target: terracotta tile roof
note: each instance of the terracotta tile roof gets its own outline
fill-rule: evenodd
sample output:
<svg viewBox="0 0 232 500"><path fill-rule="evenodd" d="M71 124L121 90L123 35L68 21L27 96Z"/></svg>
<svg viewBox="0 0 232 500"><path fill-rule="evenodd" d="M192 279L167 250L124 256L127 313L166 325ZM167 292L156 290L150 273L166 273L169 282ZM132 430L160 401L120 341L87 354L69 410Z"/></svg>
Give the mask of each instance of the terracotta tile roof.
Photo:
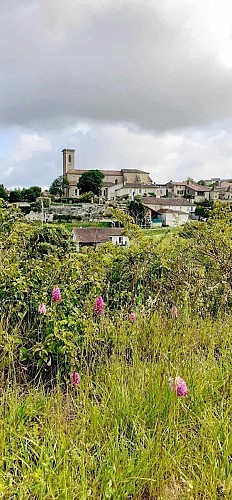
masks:
<svg viewBox="0 0 232 500"><path fill-rule="evenodd" d="M123 231L123 228L98 228L91 227L89 228L73 228L73 230L75 237L76 241L80 243L105 243L109 241L109 237L112 236L121 236Z"/></svg>
<svg viewBox="0 0 232 500"><path fill-rule="evenodd" d="M197 184L186 184L186 188L188 188L188 187L198 192L207 192L211 191L212 188L208 186L204 186Z"/></svg>
<svg viewBox="0 0 232 500"><path fill-rule="evenodd" d="M122 172L125 173L134 173L149 174L150 176L150 173L142 170L134 169L122 169Z"/></svg>
<svg viewBox="0 0 232 500"><path fill-rule="evenodd" d="M96 169L70 169L68 172L68 174L73 174L80 175L91 170L96 170ZM109 170L100 170L104 175L121 176L122 176L122 172L121 171Z"/></svg>
<svg viewBox="0 0 232 500"><path fill-rule="evenodd" d="M196 191L201 191L205 192L207 191L211 191L212 188L208 186L204 186L197 184L193 184L189 183L189 184L185 182L169 182L171 183L166 183L175 186L182 186L188 188L190 188Z"/></svg>
<svg viewBox="0 0 232 500"><path fill-rule="evenodd" d="M155 189L155 185L153 184L137 183L126 183L125 182L124 187L133 188L140 188L144 189L145 187L145 189L150 188Z"/></svg>

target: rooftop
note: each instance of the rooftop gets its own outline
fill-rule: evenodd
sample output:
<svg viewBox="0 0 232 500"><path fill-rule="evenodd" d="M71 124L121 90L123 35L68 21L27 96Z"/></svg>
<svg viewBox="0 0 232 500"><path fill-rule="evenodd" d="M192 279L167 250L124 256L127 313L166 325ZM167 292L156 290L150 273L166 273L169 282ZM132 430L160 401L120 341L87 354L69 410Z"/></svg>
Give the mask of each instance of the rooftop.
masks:
<svg viewBox="0 0 232 500"><path fill-rule="evenodd" d="M148 205L152 205L171 206L192 206L192 203L191 203L187 200L183 198L162 198L148 197L144 197L143 196L142 201L146 206Z"/></svg>
<svg viewBox="0 0 232 500"><path fill-rule="evenodd" d="M123 228L95 228L91 227L89 228L73 228L73 232L75 237L75 240L79 242L80 243L105 243L109 241L109 237L112 236L121 236L123 231Z"/></svg>
<svg viewBox="0 0 232 500"><path fill-rule="evenodd" d="M68 173L73 174L80 175L86 172L88 172L92 170L99 170L97 169L72 169L68 170ZM121 176L122 176L122 172L121 171L109 170L100 170L104 175Z"/></svg>

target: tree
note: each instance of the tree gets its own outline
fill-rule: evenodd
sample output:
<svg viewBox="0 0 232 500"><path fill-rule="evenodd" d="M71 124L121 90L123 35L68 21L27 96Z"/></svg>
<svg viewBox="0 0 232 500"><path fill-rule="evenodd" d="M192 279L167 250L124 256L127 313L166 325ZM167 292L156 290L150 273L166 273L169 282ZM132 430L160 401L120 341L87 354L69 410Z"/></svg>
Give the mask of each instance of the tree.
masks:
<svg viewBox="0 0 232 500"><path fill-rule="evenodd" d="M57 196L62 197L66 188L70 186L69 185L67 178L63 176L59 176L53 181L49 189L50 194L54 196Z"/></svg>
<svg viewBox="0 0 232 500"><path fill-rule="evenodd" d="M24 201L31 202L35 202L38 197L41 196L42 189L38 186L30 186L32 187L22 189L22 198Z"/></svg>
<svg viewBox="0 0 232 500"><path fill-rule="evenodd" d="M8 193L6 189L4 188L3 184L0 184L0 198L6 201L7 199L8 201Z"/></svg>
<svg viewBox="0 0 232 500"><path fill-rule="evenodd" d="M131 201L130 200L129 207L129 213L134 219L136 224L140 225L145 222L144 221L146 213L146 209L144 205L140 199L139 198Z"/></svg>
<svg viewBox="0 0 232 500"><path fill-rule="evenodd" d="M195 203L196 206L195 215L201 218L206 218L206 220L209 216L214 207L214 202L211 200L203 200L205 201Z"/></svg>
<svg viewBox="0 0 232 500"><path fill-rule="evenodd" d="M202 179L198 181L197 184L203 186L207 185L206 184L204 180Z"/></svg>
<svg viewBox="0 0 232 500"><path fill-rule="evenodd" d="M186 180L186 183L189 184L195 184L195 182L193 178L189 176Z"/></svg>
<svg viewBox="0 0 232 500"><path fill-rule="evenodd" d="M15 189L11 191L10 190L9 201L11 203L13 203L22 201L22 191L19 189Z"/></svg>
<svg viewBox="0 0 232 500"><path fill-rule="evenodd" d="M77 184L77 186L80 190L81 194L86 193L91 191L94 195L100 196L103 182L104 175L101 171L97 170L91 170L85 172L81 175Z"/></svg>

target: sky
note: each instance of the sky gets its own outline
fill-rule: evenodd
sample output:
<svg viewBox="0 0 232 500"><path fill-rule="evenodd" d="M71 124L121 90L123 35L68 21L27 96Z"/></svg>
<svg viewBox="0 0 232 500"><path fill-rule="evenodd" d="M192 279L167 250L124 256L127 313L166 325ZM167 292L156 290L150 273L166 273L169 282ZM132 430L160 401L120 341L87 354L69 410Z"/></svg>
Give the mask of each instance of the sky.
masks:
<svg viewBox="0 0 232 500"><path fill-rule="evenodd" d="M134 168L149 171L154 182L166 182L170 180L185 180L189 176L196 180L215 177L232 178L232 0L116 0L0 0L0 183L9 188L37 185L47 187L62 171L62 148L76 149L75 168L108 169Z"/></svg>

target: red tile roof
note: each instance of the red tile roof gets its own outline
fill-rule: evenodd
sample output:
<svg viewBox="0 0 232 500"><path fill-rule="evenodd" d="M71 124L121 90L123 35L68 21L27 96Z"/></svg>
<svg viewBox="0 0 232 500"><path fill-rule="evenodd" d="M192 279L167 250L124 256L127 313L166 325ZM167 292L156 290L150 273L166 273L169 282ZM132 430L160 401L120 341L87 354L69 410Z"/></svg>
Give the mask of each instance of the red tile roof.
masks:
<svg viewBox="0 0 232 500"><path fill-rule="evenodd" d="M121 171L109 170L100 170L104 175L121 176L122 176L122 172ZM71 169L66 173L77 174L75 175L80 175L91 170L96 170L94 169Z"/></svg>

